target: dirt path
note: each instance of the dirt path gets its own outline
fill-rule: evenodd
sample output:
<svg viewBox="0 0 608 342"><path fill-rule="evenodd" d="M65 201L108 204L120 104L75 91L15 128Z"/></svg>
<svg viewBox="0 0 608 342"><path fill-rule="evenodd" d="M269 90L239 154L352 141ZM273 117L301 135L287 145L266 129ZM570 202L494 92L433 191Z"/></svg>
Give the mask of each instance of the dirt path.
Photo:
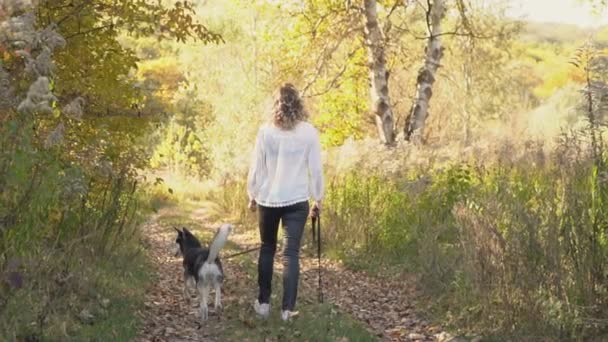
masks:
<svg viewBox="0 0 608 342"><path fill-rule="evenodd" d="M159 223L159 218L155 217L146 224L145 229L149 245L149 254L151 258L156 272L153 276L153 284L149 290L145 304L145 309L142 313L144 320L144 325L137 341L216 341L219 333L215 328L220 325L210 323L204 330L197 320L196 309L193 305L187 305L181 295L182 288L180 280L181 260L172 256L170 252L170 244L171 238L170 233L165 226ZM217 319L217 315L210 318Z"/></svg>
<svg viewBox="0 0 608 342"><path fill-rule="evenodd" d="M138 341L319 341L370 341L374 340L397 341L457 341L437 327L419 318L414 310L414 293L403 279L391 279L371 277L362 272L353 272L335 263L324 260L323 287L328 304L320 305L316 303L317 285L316 261L306 252L302 258L301 287L299 298L299 309L302 313L292 325L286 325L278 319L278 313L266 321L257 319L250 308L256 292L255 260L257 252L225 260L226 280L223 293L224 312L217 316L210 305L211 314L208 321L201 324L198 319L197 299L193 299L189 306L182 298L181 259L172 257L170 250L174 236L172 225L184 225L190 228L206 242L210 239L214 231L199 210L194 212L178 213L167 211L156 216L147 223L145 228L149 250L156 272L142 314L144 322ZM223 256L257 245L257 236L238 227L230 237L231 243L222 252ZM276 304L280 295L279 282L275 280L273 299ZM275 278L280 279L282 265L275 263Z"/></svg>

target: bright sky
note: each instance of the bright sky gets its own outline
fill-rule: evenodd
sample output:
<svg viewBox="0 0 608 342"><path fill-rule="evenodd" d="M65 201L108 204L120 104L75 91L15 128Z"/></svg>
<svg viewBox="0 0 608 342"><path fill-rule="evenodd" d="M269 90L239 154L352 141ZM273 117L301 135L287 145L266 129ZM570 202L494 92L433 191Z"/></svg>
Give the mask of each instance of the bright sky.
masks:
<svg viewBox="0 0 608 342"><path fill-rule="evenodd" d="M511 5L511 9L508 13L509 16L533 21L575 24L584 27L591 27L608 24L608 9L603 11L602 15L594 14L590 5L584 4L579 0L510 0Z"/></svg>

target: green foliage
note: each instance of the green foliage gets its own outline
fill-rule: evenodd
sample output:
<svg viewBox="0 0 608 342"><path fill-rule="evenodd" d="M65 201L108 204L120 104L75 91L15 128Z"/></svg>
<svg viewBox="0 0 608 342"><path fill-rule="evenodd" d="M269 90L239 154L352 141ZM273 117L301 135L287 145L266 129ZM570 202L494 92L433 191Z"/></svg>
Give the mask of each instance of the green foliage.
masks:
<svg viewBox="0 0 608 342"><path fill-rule="evenodd" d="M431 172L419 179L412 177L389 179L379 176L349 175L334 180L328 192L325 231L327 240L349 263L371 253L378 262L404 262L417 268L429 290L447 294L444 300L456 309L453 323L470 325L478 329L488 327L499 328L501 332L521 337L539 333L543 336L593 336L607 327L592 323L608 314L603 308L608 300L608 291L603 280L608 249L604 215L607 192L596 168L582 160L566 167L531 168L528 164L481 169L458 165Z"/></svg>
<svg viewBox="0 0 608 342"><path fill-rule="evenodd" d="M347 70L344 75L345 81L339 86L338 91L333 91L324 96L316 103L316 107L313 107L320 115L315 116L314 123L319 129L323 131L322 142L324 146L339 146L347 139L351 137L357 139L362 138L365 131L364 128L368 120L360 114L367 112L368 102L368 91L365 86L367 83L367 75L362 69L352 68L352 70ZM363 50L360 50L358 58L362 62L364 57Z"/></svg>
<svg viewBox="0 0 608 342"><path fill-rule="evenodd" d="M160 132L161 136L161 140L157 147L150 161L151 168L166 168L170 170L174 173L184 172L184 175L196 177L203 177L208 175L210 166L208 161L210 145L204 135L205 129L209 124L211 113L211 108L200 102L190 103L193 100L186 98L181 100L177 105L179 112L175 114Z"/></svg>
<svg viewBox="0 0 608 342"><path fill-rule="evenodd" d="M314 120L323 131L323 143L327 146L336 146L342 144L348 137L361 138L373 128L373 119L369 113L369 100L367 56L360 30L363 18L343 2L337 1L312 1L306 1L302 7L294 11L294 25L280 33L282 43L278 48L289 58L284 58L278 66L280 76L296 80L309 100L310 110L316 114Z"/></svg>
<svg viewBox="0 0 608 342"><path fill-rule="evenodd" d="M76 249L71 255L80 258L78 265L66 266L67 258L59 252L46 256L34 273L25 275L22 288L10 291L10 297L3 301L2 316L0 323L0 332L4 340L15 341L32 339L53 340L93 340L102 339L133 340L138 333L139 319L134 313L143 308L146 284L150 281L147 256L135 243L131 243L100 260L99 255L83 250L82 246L72 245ZM79 264L96 264L95 267L83 267Z"/></svg>
<svg viewBox="0 0 608 342"><path fill-rule="evenodd" d="M451 219L451 210L455 203L464 196L471 182L469 171L465 166L455 166L434 174L432 183L425 177L419 178L416 174L400 179L387 179L379 174L374 176L366 176L356 173L335 178L329 187L326 202L329 209L327 214L330 221L329 228L330 240L338 243L337 247L347 250L353 246L352 251L361 250L370 251L382 256L396 258L415 255L411 253L436 253L436 239L446 239L454 235ZM432 250L421 248L412 248L415 241L428 245ZM442 231L431 234L426 229L431 226L440 227ZM425 257L420 257L419 261L424 261ZM428 238L432 240L420 241Z"/></svg>
<svg viewBox="0 0 608 342"><path fill-rule="evenodd" d="M0 285L0 300L3 304L2 316L15 318L0 324L0 331L3 337L29 332L35 336L46 336L58 333L46 329L55 329L60 317L72 315L76 307L62 305L70 302L78 306L77 297L85 288L84 283L93 286L103 275L93 268L82 268L81 260L89 264L101 265L102 256L124 257L131 253L140 253L136 243L139 236L136 229L139 221L138 199L135 190L135 182L128 173L114 174L110 168L105 176L90 173L81 166L64 162L55 154L41 152L32 145L32 135L22 134L33 130L25 128L18 140L6 141L15 138L7 131L14 122L10 122L0 130L1 144L12 148L4 153L0 163L0 169L7 171L3 173L3 191L0 200L1 233L0 238L0 258L4 274L12 274L18 280ZM69 320L70 329L82 329L80 325ZM70 291L70 287L83 285L75 293ZM113 272L122 272L125 268L116 267ZM36 305L22 305L30 301L35 301ZM18 305L19 315L13 311Z"/></svg>
<svg viewBox="0 0 608 342"><path fill-rule="evenodd" d="M163 119L161 113L145 106L153 102L163 110L178 108L184 117L176 117L176 122L188 128L189 132L200 131L206 119L194 118L192 103L177 97L172 104L155 91L136 87L138 60L135 51L121 44L125 35L184 41L191 38L204 42L218 42L222 39L195 21L191 4L181 1L167 7L161 1L99 1L9 2L0 4L0 144L0 315L0 336L13 340L116 339L131 340L136 332L138 317L133 314L142 304L147 265L142 254L139 227L143 216L140 172L149 164L151 148L146 145L154 125ZM141 74L150 83L159 80L180 87L183 79L181 74L161 69ZM190 134L186 144L189 162L193 155L202 158L201 138Z"/></svg>
<svg viewBox="0 0 608 342"><path fill-rule="evenodd" d="M51 6L40 6L39 11L39 24L44 27L57 22L58 30L68 41L67 47L60 52L56 60L58 92L60 96L70 97L77 94L87 100L89 114L110 115L134 113L142 96L134 89L131 71L137 68L137 59L132 50L122 46L117 39L121 32L125 32L136 37L155 36L158 40L169 39L184 41L191 38L205 42L221 42L221 37L195 21L192 5L189 1L179 1L171 8L166 7L159 2L155 3L143 0L115 1L73 1L57 1Z"/></svg>
<svg viewBox="0 0 608 342"><path fill-rule="evenodd" d="M476 324L502 324L503 328L521 334L538 329L544 333L578 335L581 328L589 329L594 326L589 319L606 314L597 311L607 299L605 286L601 285L602 264L607 256L604 231L599 212L603 212L603 182L598 182L596 169L585 163L536 170L525 164L509 168L496 168L473 172L473 179L470 170L456 167L434 174L422 191L411 187L390 194L375 192L365 196L372 205L365 205L368 211L348 211L349 205L338 205L340 200L357 206L363 184L395 184L390 181L359 177L359 181L344 181L338 184L340 192L331 192L329 199L332 222L336 227L336 241L341 241L343 235L352 234L350 240L373 241L381 246L380 250L394 255L407 256L419 266L430 286L459 293L453 305L474 309ZM370 222L369 215L381 223L371 229L377 241L359 233L357 221L364 227ZM380 238L392 230L402 233L399 242L388 243ZM379 208L372 204L390 197L386 203L402 203L394 208L388 204ZM383 219L388 216L404 217L391 225ZM526 318L543 317L528 326ZM350 218L346 225L341 220L342 216ZM463 319L471 316L463 312Z"/></svg>

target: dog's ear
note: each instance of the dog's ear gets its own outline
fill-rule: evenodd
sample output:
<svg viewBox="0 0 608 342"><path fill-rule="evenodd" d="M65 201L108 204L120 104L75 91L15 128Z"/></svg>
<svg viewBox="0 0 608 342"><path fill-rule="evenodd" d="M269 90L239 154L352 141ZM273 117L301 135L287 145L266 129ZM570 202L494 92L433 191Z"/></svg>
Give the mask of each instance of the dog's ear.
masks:
<svg viewBox="0 0 608 342"><path fill-rule="evenodd" d="M176 230L174 231L177 231L179 235L183 234L184 233L177 228L178 227L172 227Z"/></svg>
<svg viewBox="0 0 608 342"><path fill-rule="evenodd" d="M192 233L185 227L182 228L182 229L184 233L189 234L187 235L192 235Z"/></svg>

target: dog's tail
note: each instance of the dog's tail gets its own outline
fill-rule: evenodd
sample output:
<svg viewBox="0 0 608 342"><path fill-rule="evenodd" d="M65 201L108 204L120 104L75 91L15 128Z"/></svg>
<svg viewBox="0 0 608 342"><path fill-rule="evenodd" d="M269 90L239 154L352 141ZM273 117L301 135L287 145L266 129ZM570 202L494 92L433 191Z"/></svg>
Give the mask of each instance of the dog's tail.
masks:
<svg viewBox="0 0 608 342"><path fill-rule="evenodd" d="M215 262L220 250L222 249L226 242L229 234L232 229L232 225L228 224L223 224L220 228L213 241L209 249L209 253L208 257L206 261L207 263L211 263Z"/></svg>

